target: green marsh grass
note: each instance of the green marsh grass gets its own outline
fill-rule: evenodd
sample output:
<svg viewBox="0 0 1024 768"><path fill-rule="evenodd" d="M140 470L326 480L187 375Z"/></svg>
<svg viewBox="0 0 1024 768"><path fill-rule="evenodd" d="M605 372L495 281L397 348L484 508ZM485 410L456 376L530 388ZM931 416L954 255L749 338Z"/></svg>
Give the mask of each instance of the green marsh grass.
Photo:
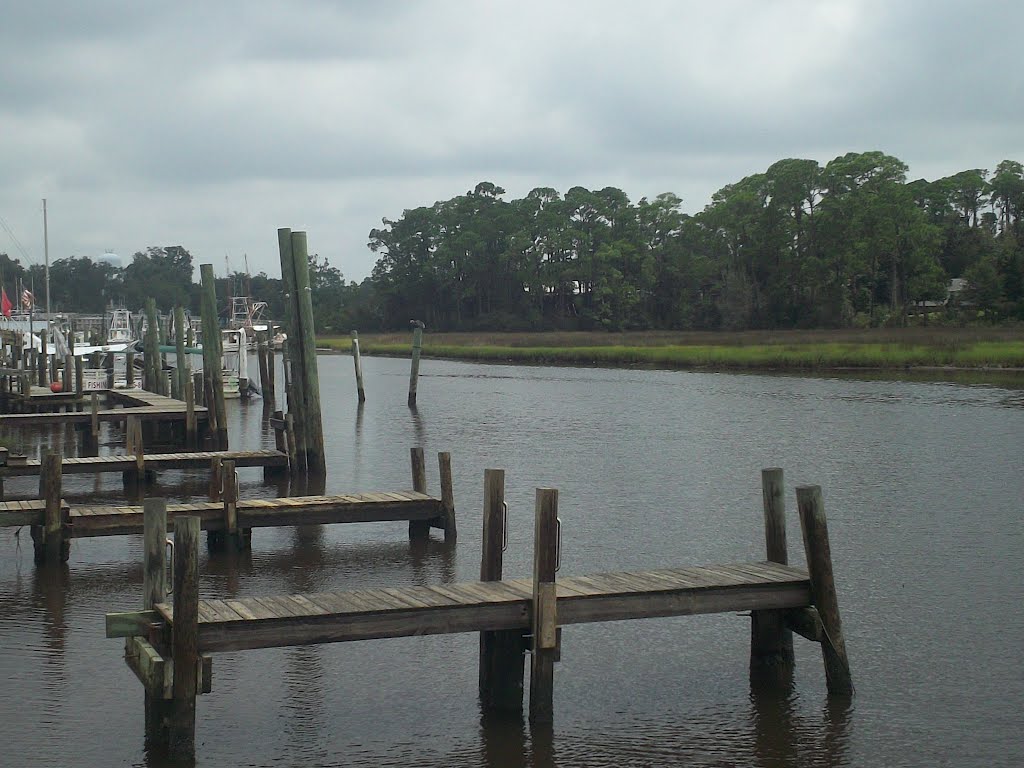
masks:
<svg viewBox="0 0 1024 768"><path fill-rule="evenodd" d="M426 334L423 350L425 356L470 360L547 364L682 368L804 370L853 368L868 369L901 369L927 367L983 368L1024 368L1024 332L1010 329L914 329L865 331L751 332L736 334L691 333L687 334ZM361 335L361 350L366 354L405 356L410 353L410 336L400 334L378 335ZM352 345L348 337L321 337L317 344L347 352Z"/></svg>

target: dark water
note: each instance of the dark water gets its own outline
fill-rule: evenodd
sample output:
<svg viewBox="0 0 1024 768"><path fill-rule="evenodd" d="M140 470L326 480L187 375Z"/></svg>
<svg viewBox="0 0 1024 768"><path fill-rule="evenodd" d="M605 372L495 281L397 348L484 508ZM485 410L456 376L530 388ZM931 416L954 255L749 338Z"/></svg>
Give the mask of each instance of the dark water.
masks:
<svg viewBox="0 0 1024 768"><path fill-rule="evenodd" d="M512 367L424 361L417 413L405 408L408 362L365 358L369 403L356 409L350 357L320 357L330 492L409 488L408 447L420 443L428 450L431 491L437 490L436 451L452 452L461 536L456 546L411 547L403 523L255 531L252 553L203 559L200 590L207 597L434 583L477 577L483 469L505 468L511 523L506 574L529 574L534 487L558 487L564 540L562 574L757 559L762 551L760 468L784 466L791 511L795 484L818 483L824 490L839 590L857 694L851 701L829 702L818 647L797 638L797 665L791 687L773 694L752 693L747 666L749 618L729 615L575 626L564 631L562 660L555 670L555 727L536 731L520 720L483 721L476 697L476 636L427 637L222 654L214 658L214 692L198 699L197 764L204 766L477 765L510 766L1016 766L1024 763L1024 606L1024 458L1024 384L832 379L651 371ZM103 613L137 607L141 594L140 537L74 541L67 569L36 570L27 531L0 530L0 766L105 766L163 764L144 750L142 690L122 661L122 642L103 638ZM258 407L233 405L233 446L269 444ZM67 477L69 498L123 498L120 477ZM202 496L205 482L180 472L165 476L159 489L174 499ZM242 495L270 495L257 470L242 470ZM8 496L33 496L34 480L8 480ZM790 551L800 560L798 524L790 512Z"/></svg>

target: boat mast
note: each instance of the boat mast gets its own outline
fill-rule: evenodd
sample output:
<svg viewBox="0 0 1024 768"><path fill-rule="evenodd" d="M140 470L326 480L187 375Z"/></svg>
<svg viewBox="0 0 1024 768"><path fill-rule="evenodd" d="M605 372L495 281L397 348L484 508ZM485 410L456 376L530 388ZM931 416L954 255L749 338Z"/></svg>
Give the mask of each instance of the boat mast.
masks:
<svg viewBox="0 0 1024 768"><path fill-rule="evenodd" d="M47 324L49 323L51 312L50 287L50 279L48 249L47 205L45 197L42 201L43 205L44 243L45 275L46 308L47 318Z"/></svg>

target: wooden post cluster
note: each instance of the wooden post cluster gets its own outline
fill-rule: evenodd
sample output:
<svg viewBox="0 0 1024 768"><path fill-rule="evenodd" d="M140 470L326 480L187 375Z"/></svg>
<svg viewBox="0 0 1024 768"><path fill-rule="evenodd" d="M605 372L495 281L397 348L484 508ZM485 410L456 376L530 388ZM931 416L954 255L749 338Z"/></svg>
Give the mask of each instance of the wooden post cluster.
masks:
<svg viewBox="0 0 1024 768"><path fill-rule="evenodd" d="M420 539L428 537L431 528L437 528L444 531L445 541L453 542L457 536L450 452L439 452L438 459L442 507L440 516L426 520L409 520L409 535L411 539ZM410 454L413 490L419 493L427 494L426 464L423 447L411 447Z"/></svg>
<svg viewBox="0 0 1024 768"><path fill-rule="evenodd" d="M288 409L295 420L297 467L317 475L325 475L326 467L318 375L309 273L306 232L293 232L287 228L280 228L278 232L282 277L285 289L288 345L290 353L291 373L291 389L288 394Z"/></svg>
<svg viewBox="0 0 1024 768"><path fill-rule="evenodd" d="M202 320L204 375L206 394L204 402L208 409L208 419L215 437L215 441L220 450L228 450L228 436L223 384L221 337L217 316L215 278L212 264L201 264L202 302L201 306Z"/></svg>

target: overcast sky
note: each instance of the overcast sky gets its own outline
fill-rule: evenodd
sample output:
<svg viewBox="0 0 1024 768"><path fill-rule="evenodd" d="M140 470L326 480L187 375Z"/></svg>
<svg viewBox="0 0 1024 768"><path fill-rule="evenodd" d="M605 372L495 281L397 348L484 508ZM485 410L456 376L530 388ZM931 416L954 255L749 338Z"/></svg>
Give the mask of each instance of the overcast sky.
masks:
<svg viewBox="0 0 1024 768"><path fill-rule="evenodd" d="M0 0L0 214L34 263L43 261L42 198L48 199L50 260L114 251L126 259L145 247L180 244L222 275L227 255L232 269L279 275L276 228L305 229L310 247L355 281L370 274L376 259L366 246L369 230L411 208L463 194L485 179L505 188L511 200L536 187L620 187L635 201L669 191L681 196L687 213L702 210L716 190L789 156L825 161L850 151L882 150L908 163L911 178L937 178L970 168L993 168L1002 159L1024 160L1024 71L1020 59L1024 2L971 0L645 2L641 0L338 2L307 0L148 3L137 0ZM15 242L0 228L0 250L26 262Z"/></svg>

